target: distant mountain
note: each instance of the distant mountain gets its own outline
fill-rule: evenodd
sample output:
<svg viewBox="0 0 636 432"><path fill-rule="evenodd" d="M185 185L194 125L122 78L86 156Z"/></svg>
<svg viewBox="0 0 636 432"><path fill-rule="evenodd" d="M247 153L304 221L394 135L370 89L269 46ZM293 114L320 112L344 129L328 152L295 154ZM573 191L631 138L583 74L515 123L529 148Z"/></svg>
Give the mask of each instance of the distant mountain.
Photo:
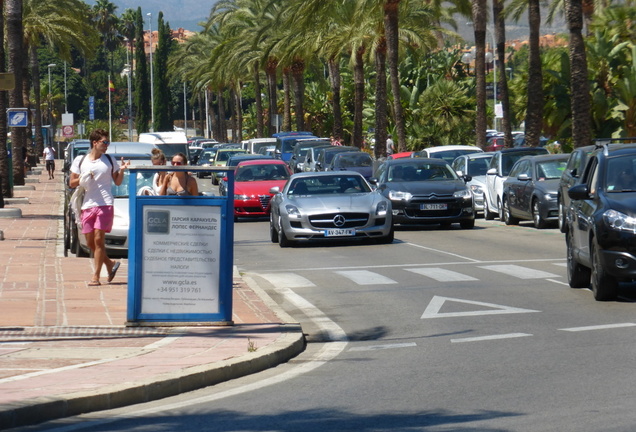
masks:
<svg viewBox="0 0 636 432"><path fill-rule="evenodd" d="M156 30L158 13L162 10L164 17L164 21L168 22L172 29L182 28L192 31L200 31L202 27L198 24L206 20L209 16L210 10L217 0L151 0L144 2L137 0L112 0L110 1L118 7L116 11L117 15L121 15L126 9L136 9L140 6L145 19L144 27L148 28L148 17L144 15L150 12L152 15L152 28ZM92 5L95 4L95 0L88 0L87 3Z"/></svg>

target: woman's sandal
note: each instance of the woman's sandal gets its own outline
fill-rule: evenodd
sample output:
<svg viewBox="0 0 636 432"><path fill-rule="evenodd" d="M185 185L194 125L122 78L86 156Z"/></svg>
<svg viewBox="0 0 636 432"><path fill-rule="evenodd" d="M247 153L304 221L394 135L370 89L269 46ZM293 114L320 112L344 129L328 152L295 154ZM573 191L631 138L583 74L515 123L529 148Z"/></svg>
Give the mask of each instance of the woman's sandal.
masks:
<svg viewBox="0 0 636 432"><path fill-rule="evenodd" d="M93 280L91 281L86 285L91 286L99 286L102 284L97 280Z"/></svg>

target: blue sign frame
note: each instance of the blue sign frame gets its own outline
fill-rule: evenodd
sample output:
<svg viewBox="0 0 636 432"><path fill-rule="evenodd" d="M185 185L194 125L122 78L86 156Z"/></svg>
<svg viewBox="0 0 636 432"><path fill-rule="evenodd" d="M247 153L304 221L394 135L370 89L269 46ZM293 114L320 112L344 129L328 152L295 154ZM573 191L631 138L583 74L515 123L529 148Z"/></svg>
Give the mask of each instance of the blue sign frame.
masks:
<svg viewBox="0 0 636 432"><path fill-rule="evenodd" d="M233 265L234 217L234 171L224 168L228 178L228 192L226 196L155 196L131 194L129 198L130 225L129 230L129 248L128 255L129 261L127 317L128 325L188 325L188 323L196 323L200 325L232 325ZM172 313L142 313L143 299L144 256L144 208L148 206L155 207L160 206L162 210L178 209L183 206L216 207L215 214L220 209L220 249L218 253L218 310L205 313L183 311ZM137 191L137 172L146 171L190 171L193 167L166 166L140 167L130 167L129 190Z"/></svg>
<svg viewBox="0 0 636 432"><path fill-rule="evenodd" d="M29 110L26 108L8 108L7 111L7 115L8 127L28 127L29 114Z"/></svg>

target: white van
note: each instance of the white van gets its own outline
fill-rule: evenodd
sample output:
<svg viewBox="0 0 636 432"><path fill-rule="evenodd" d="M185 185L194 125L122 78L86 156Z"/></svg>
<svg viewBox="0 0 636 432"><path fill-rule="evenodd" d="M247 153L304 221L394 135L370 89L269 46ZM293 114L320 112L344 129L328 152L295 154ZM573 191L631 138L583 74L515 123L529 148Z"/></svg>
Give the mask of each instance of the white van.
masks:
<svg viewBox="0 0 636 432"><path fill-rule="evenodd" d="M259 150L263 147L270 145L276 145L276 138L252 138L254 139L249 139L247 143L247 147L243 147L250 153L255 154L259 154Z"/></svg>
<svg viewBox="0 0 636 432"><path fill-rule="evenodd" d="M139 142L151 143L162 150L167 158L171 158L175 153L182 153L188 156L188 160L190 160L189 148L185 132L181 131L172 131L170 132L157 132L143 133L139 134Z"/></svg>

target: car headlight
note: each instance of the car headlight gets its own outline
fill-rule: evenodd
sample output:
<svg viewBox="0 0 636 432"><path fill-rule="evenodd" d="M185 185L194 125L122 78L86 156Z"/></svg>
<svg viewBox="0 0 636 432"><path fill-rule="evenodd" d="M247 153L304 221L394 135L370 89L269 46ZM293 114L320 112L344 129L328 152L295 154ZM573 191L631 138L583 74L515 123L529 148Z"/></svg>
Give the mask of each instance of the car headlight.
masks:
<svg viewBox="0 0 636 432"><path fill-rule="evenodd" d="M382 201L378 203L376 209L376 215L379 216L385 216L387 212L388 208L388 202L384 201Z"/></svg>
<svg viewBox="0 0 636 432"><path fill-rule="evenodd" d="M629 216L615 210L608 210L603 213L603 218L606 224L611 228L620 231L624 231L629 232L636 233L636 218Z"/></svg>
<svg viewBox="0 0 636 432"><path fill-rule="evenodd" d="M557 193L546 193L544 196L545 199L549 201L556 201L558 196Z"/></svg>
<svg viewBox="0 0 636 432"><path fill-rule="evenodd" d="M299 210L296 206L289 204L285 205L285 209L287 213L290 218L299 219L301 218L301 214Z"/></svg>
<svg viewBox="0 0 636 432"><path fill-rule="evenodd" d="M407 201L411 199L412 198L412 194L408 192L391 190L388 194L389 199L394 200L403 200Z"/></svg>
<svg viewBox="0 0 636 432"><path fill-rule="evenodd" d="M470 190L468 188L454 192L453 197L457 198L470 199L472 198L472 194Z"/></svg>
<svg viewBox="0 0 636 432"><path fill-rule="evenodd" d="M479 195L483 195L483 190L482 186L478 185L470 185L470 188L474 194Z"/></svg>
<svg viewBox="0 0 636 432"><path fill-rule="evenodd" d="M249 196L244 194L235 194L234 197L235 200L245 200L249 199Z"/></svg>

